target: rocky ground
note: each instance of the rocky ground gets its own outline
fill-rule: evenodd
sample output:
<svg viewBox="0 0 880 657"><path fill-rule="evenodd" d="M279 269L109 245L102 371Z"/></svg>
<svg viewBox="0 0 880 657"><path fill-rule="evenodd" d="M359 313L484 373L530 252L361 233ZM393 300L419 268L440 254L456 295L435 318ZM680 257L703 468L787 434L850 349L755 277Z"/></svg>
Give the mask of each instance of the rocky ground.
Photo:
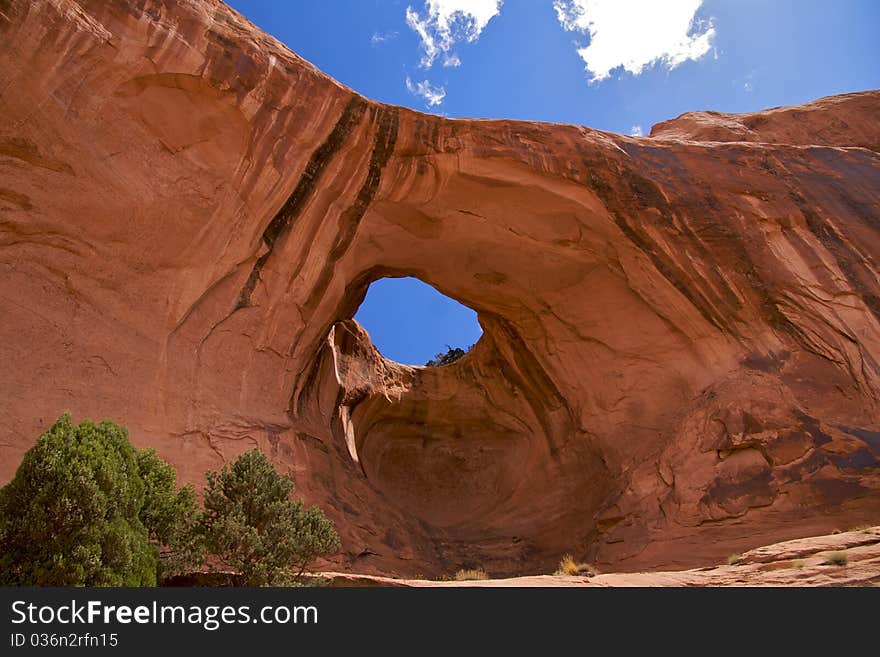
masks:
<svg viewBox="0 0 880 657"><path fill-rule="evenodd" d="M498 579L458 581L443 581L412 579L400 579L345 573L323 573L331 582L331 586L344 587L367 586L420 587L657 587L673 586L694 587L735 586L880 586L880 525L826 535L810 537L763 546L738 555L730 555L730 563L692 570L601 574L591 577L547 575L537 575Z"/></svg>

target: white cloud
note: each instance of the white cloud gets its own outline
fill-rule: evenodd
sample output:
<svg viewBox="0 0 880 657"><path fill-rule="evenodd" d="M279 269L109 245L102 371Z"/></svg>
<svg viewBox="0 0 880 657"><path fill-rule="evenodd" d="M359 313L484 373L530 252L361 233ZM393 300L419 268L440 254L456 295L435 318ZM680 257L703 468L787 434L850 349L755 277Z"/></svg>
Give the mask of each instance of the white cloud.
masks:
<svg viewBox="0 0 880 657"><path fill-rule="evenodd" d="M428 20L422 22L418 14L411 7L407 7L406 12L406 21L408 26L412 29L417 32L421 40L424 53L422 59L422 65L429 68L433 63L438 53L438 49L433 34L429 31Z"/></svg>
<svg viewBox="0 0 880 657"><path fill-rule="evenodd" d="M406 87L409 92L424 99L428 107L440 105L443 101L446 95L444 87L432 85L427 79L419 82L413 82L408 76L406 79Z"/></svg>
<svg viewBox="0 0 880 657"><path fill-rule="evenodd" d="M420 65L425 68L431 68L438 56L443 55L443 66L458 66L461 60L453 50L456 43L463 41L471 42L475 41L492 18L499 13L503 0L425 0L424 17L408 5L406 12L406 24L419 35L423 52Z"/></svg>
<svg viewBox="0 0 880 657"><path fill-rule="evenodd" d="M643 137L643 131L641 125L636 124L631 127L630 132L630 136L635 137Z"/></svg>
<svg viewBox="0 0 880 657"><path fill-rule="evenodd" d="M374 32L370 40L371 44L375 46L380 45L387 42L392 40L398 36L398 32L394 31L389 31L384 33Z"/></svg>
<svg viewBox="0 0 880 657"><path fill-rule="evenodd" d="M751 81L746 81L743 85L743 90L746 92L751 92L755 89Z"/></svg>
<svg viewBox="0 0 880 657"><path fill-rule="evenodd" d="M710 51L715 30L711 23L695 20L695 15L704 0L553 0L559 22L565 30L585 32L590 38L589 45L577 49L591 75L591 82L597 82L609 77L611 71L619 67L637 76L645 67L660 62L670 70L688 60L697 60Z"/></svg>

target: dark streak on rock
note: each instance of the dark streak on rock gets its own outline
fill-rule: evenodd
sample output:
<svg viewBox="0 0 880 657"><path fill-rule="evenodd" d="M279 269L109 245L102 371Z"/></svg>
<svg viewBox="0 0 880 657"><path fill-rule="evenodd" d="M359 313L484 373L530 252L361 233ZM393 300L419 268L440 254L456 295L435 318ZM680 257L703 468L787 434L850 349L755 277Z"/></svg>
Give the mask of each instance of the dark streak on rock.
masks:
<svg viewBox="0 0 880 657"><path fill-rule="evenodd" d="M853 428L843 425L838 425L839 428L846 433L859 438L868 443L880 447L880 431L874 431L865 429Z"/></svg>
<svg viewBox="0 0 880 657"><path fill-rule="evenodd" d="M777 477L784 483L794 483L803 481L816 473L829 463L827 456L819 450L815 450L805 458L792 464L782 468L778 468L774 471Z"/></svg>
<svg viewBox="0 0 880 657"><path fill-rule="evenodd" d="M837 427L846 433L859 439L865 444L868 450L880 459L880 432L865 429L853 428L843 425Z"/></svg>
<svg viewBox="0 0 880 657"><path fill-rule="evenodd" d="M708 322L720 330L734 331L734 327L728 324L712 307L711 303L701 294L685 284L686 275L662 250L641 227L627 220L626 207L655 208L661 213L661 229L671 229L673 225L671 208L655 183L628 169L624 169L608 161L600 163L584 161L585 169L590 172L588 184L604 203L618 227L628 239L647 255L661 275L679 291ZM611 185L596 173L602 170L611 170L624 184ZM630 198L622 198L624 192Z"/></svg>
<svg viewBox="0 0 880 657"><path fill-rule="evenodd" d="M294 190L264 230L262 240L268 249L256 262L246 283L240 293L236 309L250 306L251 296L260 276L260 272L271 255L277 242L287 234L294 221L311 197L328 163L345 142L345 140L362 118L367 106L367 102L356 96L349 101L333 129L324 141L312 154Z"/></svg>
<svg viewBox="0 0 880 657"><path fill-rule="evenodd" d="M730 482L715 480L710 486L701 501L705 504L713 502L722 504L727 501L740 498L747 498L746 504L750 507L766 505L767 501L774 499L776 492L772 486L773 480L771 469L767 468L754 473L751 477L741 481Z"/></svg>
<svg viewBox="0 0 880 657"><path fill-rule="evenodd" d="M724 320L716 315L702 296L690 290L684 281L681 273L672 262L659 248L647 234L628 223L626 219L617 213L613 213L613 218L618 227L627 237L649 257L656 268L698 311L705 320L720 330L726 329Z"/></svg>
<svg viewBox="0 0 880 657"><path fill-rule="evenodd" d="M369 110L375 126L374 145L365 179L360 188L353 204L340 214L338 235L328 256L325 266L319 275L310 295L302 309L304 316L310 316L322 298L333 277L336 263L347 251L353 240L360 222L373 200L380 184L382 173L394 150L397 140L399 124L399 111L397 107L373 106ZM317 359L312 365L303 390L307 390L316 375ZM304 397L300 396L298 405L291 399L288 407L289 411L302 404Z"/></svg>
<svg viewBox="0 0 880 657"><path fill-rule="evenodd" d="M307 315L318 305L332 279L336 263L349 249L361 220L372 202L381 181L382 171L390 158L396 143L399 121L397 107L378 107L370 107L371 119L375 124L374 146L366 177L359 190L353 204L340 214L338 235L331 249L324 267L304 307L304 311Z"/></svg>
<svg viewBox="0 0 880 657"><path fill-rule="evenodd" d="M846 479L815 478L809 482L814 491L821 497L826 504L835 505L839 505L846 501L851 500L864 494L870 490L857 481Z"/></svg>
<svg viewBox="0 0 880 657"><path fill-rule="evenodd" d="M840 269L854 290L859 294L870 311L880 321L880 299L874 290L868 288L858 270L859 264L865 262L864 256L846 242L810 205L805 197L799 192L792 189L790 196L803 215L809 229L823 245L834 258Z"/></svg>
<svg viewBox="0 0 880 657"><path fill-rule="evenodd" d="M749 353L741 359L740 363L745 367L762 372L773 373L779 372L786 361L790 357L790 352L783 350L777 353L770 351L766 354L755 351Z"/></svg>
<svg viewBox="0 0 880 657"><path fill-rule="evenodd" d="M804 429L812 438L814 445L818 447L832 441L832 437L823 431L818 420L796 409L793 413L801 422Z"/></svg>
<svg viewBox="0 0 880 657"><path fill-rule="evenodd" d="M866 447L862 447L851 453L843 455L837 454L833 454L828 457L838 468L855 469L873 468L878 465L878 461Z"/></svg>

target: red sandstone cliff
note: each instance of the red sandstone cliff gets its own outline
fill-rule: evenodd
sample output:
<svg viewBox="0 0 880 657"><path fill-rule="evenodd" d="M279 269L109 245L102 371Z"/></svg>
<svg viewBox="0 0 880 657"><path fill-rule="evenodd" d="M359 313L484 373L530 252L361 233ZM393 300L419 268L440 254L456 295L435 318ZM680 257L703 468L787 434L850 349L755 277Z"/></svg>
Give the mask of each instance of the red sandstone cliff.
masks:
<svg viewBox="0 0 880 657"><path fill-rule="evenodd" d="M880 92L864 92L743 116L699 112L657 125L649 138L636 139L580 127L499 120L450 120L371 102L331 80L224 5L212 0L0 0L0 454L0 481L10 479L23 453L62 411L123 421L136 443L153 445L189 480L201 483L204 471L256 444L337 522L345 546L341 564L362 571L436 574L479 563L495 574L545 571L566 551L618 570L699 565L759 545L880 518L880 278ZM383 360L352 318L371 280L387 275L414 275L477 310L485 335L465 358L444 368L409 368Z"/></svg>

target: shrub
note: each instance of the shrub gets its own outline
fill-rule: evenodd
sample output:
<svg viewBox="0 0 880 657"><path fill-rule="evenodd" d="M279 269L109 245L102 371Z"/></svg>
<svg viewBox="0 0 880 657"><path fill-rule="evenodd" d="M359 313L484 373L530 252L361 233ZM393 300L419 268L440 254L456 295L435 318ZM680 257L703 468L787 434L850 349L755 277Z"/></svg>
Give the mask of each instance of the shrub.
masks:
<svg viewBox="0 0 880 657"><path fill-rule="evenodd" d="M233 463L224 465L219 472L207 471L208 484L204 496L204 529L208 553L238 573L242 584L252 586L285 584L299 578L316 557L339 550L340 542L332 524L317 507L305 509L301 501L290 501L293 485L289 477L280 475L261 451L255 449L243 454Z"/></svg>
<svg viewBox="0 0 880 657"><path fill-rule="evenodd" d="M456 361L465 355L474 345L470 345L467 349L454 348L447 344L447 351L436 354L434 358L429 360L425 364L426 367L436 367L450 364Z"/></svg>
<svg viewBox="0 0 880 657"><path fill-rule="evenodd" d="M151 542L161 547L159 563L161 577L192 572L204 563L204 544L199 528L201 517L196 499L195 491L190 484L178 489L175 470L171 465L159 458L154 448L137 451L138 470L145 486L145 498L139 516L147 530Z"/></svg>
<svg viewBox="0 0 880 657"><path fill-rule="evenodd" d="M462 569L456 572L454 576L454 581L483 580L488 580L490 578L487 572L481 568L475 568L471 569Z"/></svg>
<svg viewBox="0 0 880 657"><path fill-rule="evenodd" d="M831 565L844 566L848 564L848 555L843 551L836 551L828 554L823 564L827 565Z"/></svg>
<svg viewBox="0 0 880 657"><path fill-rule="evenodd" d="M135 449L130 445L126 429L108 421L97 424L87 420L75 426L66 413L49 429L25 455L12 481L0 491L0 583L7 585L66 586L150 586L156 584L157 548L149 543L148 531L140 516L145 497L145 487L139 473Z"/></svg>
<svg viewBox="0 0 880 657"><path fill-rule="evenodd" d="M727 565L731 566L738 565L742 558L742 553L735 553L731 555L726 559Z"/></svg>
<svg viewBox="0 0 880 657"><path fill-rule="evenodd" d="M555 574L562 576L564 575L575 576L578 574L578 570L577 565L573 558L570 554L565 554L559 563L557 570Z"/></svg>
<svg viewBox="0 0 880 657"><path fill-rule="evenodd" d="M554 575L559 576L584 576L591 577L597 575L598 571L591 565L583 562L579 563L575 561L571 554L565 554L559 563Z"/></svg>

